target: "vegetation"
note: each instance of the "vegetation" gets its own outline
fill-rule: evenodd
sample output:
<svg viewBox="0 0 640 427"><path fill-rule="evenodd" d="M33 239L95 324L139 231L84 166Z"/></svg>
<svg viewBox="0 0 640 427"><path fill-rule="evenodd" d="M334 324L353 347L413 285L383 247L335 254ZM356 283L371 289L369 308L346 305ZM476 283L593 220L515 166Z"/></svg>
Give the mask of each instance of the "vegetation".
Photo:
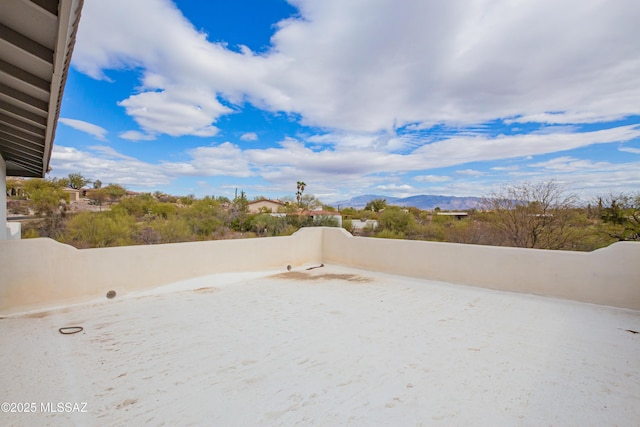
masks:
<svg viewBox="0 0 640 427"><path fill-rule="evenodd" d="M299 206L301 205L302 197L304 191L306 186L306 183L302 181L297 181L297 189L296 196L297 202Z"/></svg>
<svg viewBox="0 0 640 427"><path fill-rule="evenodd" d="M329 216L312 217L306 214L309 210L335 211L310 194L303 194L307 184L299 180L294 199L290 198L278 214L267 212L249 213L249 200L243 191L234 198L207 196L200 199L192 195L177 197L160 192L128 195L123 186L95 181L92 189L86 189L86 197L98 212L70 212L67 186L91 183L79 174L70 174L69 178L48 180L34 179L8 182L12 195L8 202L9 210L21 214L35 213L37 218L23 223L23 237L50 237L80 248L143 244L152 244L245 237L260 237L290 235L302 227L315 226L338 226L337 221ZM577 198L562 186L552 181L543 183L524 183L505 187L485 198L480 209L467 211L464 218L447 215L439 209L431 211L387 205L385 199L371 200L364 209L345 208L341 210L344 229L363 236L533 248L590 251L621 240L640 240L640 193L601 196L587 205L579 204ZM355 227L366 220L376 220L377 226Z"/></svg>
<svg viewBox="0 0 640 427"><path fill-rule="evenodd" d="M587 225L586 217L576 210L577 197L564 191L563 187L552 181L540 183L526 183L507 186L483 200L483 209L494 213L494 218L491 224L495 236L501 245L530 248L561 249L569 249L574 245L578 235L577 231L580 226Z"/></svg>

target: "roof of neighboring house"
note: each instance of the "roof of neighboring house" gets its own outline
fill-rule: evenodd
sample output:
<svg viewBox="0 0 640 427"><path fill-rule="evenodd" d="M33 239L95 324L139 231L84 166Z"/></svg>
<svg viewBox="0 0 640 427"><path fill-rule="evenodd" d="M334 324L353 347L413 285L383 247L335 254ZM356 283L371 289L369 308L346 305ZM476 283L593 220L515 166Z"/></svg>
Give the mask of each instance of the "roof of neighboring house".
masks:
<svg viewBox="0 0 640 427"><path fill-rule="evenodd" d="M249 202L249 205L255 204L257 203L268 202L280 205L285 205L285 203L275 200L268 199L264 198L261 199L252 201L253 202Z"/></svg>
<svg viewBox="0 0 640 427"><path fill-rule="evenodd" d="M0 15L0 153L6 162L7 176L44 177L48 170L61 102L81 12L83 0L2 0L2 11Z"/></svg>

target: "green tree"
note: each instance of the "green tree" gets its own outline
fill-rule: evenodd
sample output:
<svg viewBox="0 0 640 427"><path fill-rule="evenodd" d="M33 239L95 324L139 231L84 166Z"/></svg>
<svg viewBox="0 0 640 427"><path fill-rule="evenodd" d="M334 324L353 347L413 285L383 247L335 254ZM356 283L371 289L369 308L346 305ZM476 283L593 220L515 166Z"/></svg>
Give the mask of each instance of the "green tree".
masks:
<svg viewBox="0 0 640 427"><path fill-rule="evenodd" d="M87 191L87 197L90 201L92 205L93 204L101 207L108 198L106 191L102 188L96 188Z"/></svg>
<svg viewBox="0 0 640 427"><path fill-rule="evenodd" d="M243 190L242 190L240 196L236 197L231 204L230 213L230 225L233 230L241 232L248 231L251 227L249 215L249 202Z"/></svg>
<svg viewBox="0 0 640 427"><path fill-rule="evenodd" d="M44 217L37 225L37 234L42 237L59 238L63 230L65 216L70 197L59 180L38 179L25 180L23 189L27 195L30 208L38 215Z"/></svg>
<svg viewBox="0 0 640 427"><path fill-rule="evenodd" d="M69 201L69 195L58 182L39 178L26 180L23 188L27 195L32 208L38 215L49 216L62 213L66 210L66 205Z"/></svg>
<svg viewBox="0 0 640 427"><path fill-rule="evenodd" d="M300 200L298 201L298 205L301 209L306 210L314 210L318 209L322 207L322 202L313 195L309 194L306 194L301 196Z"/></svg>
<svg viewBox="0 0 640 427"><path fill-rule="evenodd" d="M149 223L148 227L152 229L157 237L157 243L172 243L188 241L192 240L193 235L191 231L191 227L186 219L176 216L174 216L167 219L160 217L153 220Z"/></svg>
<svg viewBox="0 0 640 427"><path fill-rule="evenodd" d="M187 208L181 213L184 217L189 225L193 234L199 239L212 239L215 233L223 233L225 228L225 223L229 222L229 214L224 210L220 201L207 195L204 199L196 200Z"/></svg>
<svg viewBox="0 0 640 427"><path fill-rule="evenodd" d="M136 230L135 219L132 217L121 212L111 212L82 212L74 216L67 222L66 229L63 240L79 248L102 247L129 245L133 243L132 235L134 237Z"/></svg>
<svg viewBox="0 0 640 427"><path fill-rule="evenodd" d="M296 199L299 206L301 205L302 196L307 184L305 182L301 181L297 181L297 186Z"/></svg>
<svg viewBox="0 0 640 427"><path fill-rule="evenodd" d="M115 212L121 212L127 215L131 215L138 220L142 219L146 216L151 214L153 206L158 203L149 193L144 193L133 197L122 198L119 203L113 206L111 210Z"/></svg>
<svg viewBox="0 0 640 427"><path fill-rule="evenodd" d="M109 199L112 203L119 200L126 195L126 190L123 186L118 184L111 183L104 187L103 189Z"/></svg>
<svg viewBox="0 0 640 427"><path fill-rule="evenodd" d="M365 207L364 210L372 211L375 212L379 212L386 208L387 204L385 199L374 199L370 201L369 201Z"/></svg>
<svg viewBox="0 0 640 427"><path fill-rule="evenodd" d="M613 238L620 241L629 240L640 240L640 192L630 195L628 194L610 195L604 198L599 198L598 208L601 219L604 223L609 225L608 230L608 234Z"/></svg>
<svg viewBox="0 0 640 427"><path fill-rule="evenodd" d="M403 238L415 231L415 218L407 211L395 206L392 206L385 209L380 215L378 221L381 233L383 231L385 236L389 235L395 238Z"/></svg>
<svg viewBox="0 0 640 427"><path fill-rule="evenodd" d="M89 180L79 173L70 173L67 178L67 187L78 190L82 189L82 188L93 181Z"/></svg>

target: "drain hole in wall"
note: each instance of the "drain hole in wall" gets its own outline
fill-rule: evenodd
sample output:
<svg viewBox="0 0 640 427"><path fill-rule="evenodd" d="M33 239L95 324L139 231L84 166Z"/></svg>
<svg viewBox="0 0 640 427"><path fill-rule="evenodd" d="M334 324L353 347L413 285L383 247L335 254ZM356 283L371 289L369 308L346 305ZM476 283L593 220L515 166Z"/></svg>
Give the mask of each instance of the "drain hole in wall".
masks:
<svg viewBox="0 0 640 427"><path fill-rule="evenodd" d="M291 265L287 265L287 271L291 271L292 267Z"/></svg>
<svg viewBox="0 0 640 427"><path fill-rule="evenodd" d="M116 291L112 290L111 290L106 293L106 297L109 299L111 299L115 298L116 294Z"/></svg>

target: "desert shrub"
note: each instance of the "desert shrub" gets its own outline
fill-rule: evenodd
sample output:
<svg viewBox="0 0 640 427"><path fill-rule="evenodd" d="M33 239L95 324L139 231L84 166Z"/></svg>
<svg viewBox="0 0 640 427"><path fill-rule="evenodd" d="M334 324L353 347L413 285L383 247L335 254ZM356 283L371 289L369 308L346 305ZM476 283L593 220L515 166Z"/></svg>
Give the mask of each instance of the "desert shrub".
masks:
<svg viewBox="0 0 640 427"><path fill-rule="evenodd" d="M66 231L63 235L62 240L79 248L101 247L129 245L134 243L134 237L137 230L135 222L131 216L110 212L82 212L69 219L66 225Z"/></svg>
<svg viewBox="0 0 640 427"><path fill-rule="evenodd" d="M186 219L177 217L174 216L168 219L158 218L150 222L146 228L149 228L154 231L159 243L173 243L193 240L193 235L189 224Z"/></svg>

